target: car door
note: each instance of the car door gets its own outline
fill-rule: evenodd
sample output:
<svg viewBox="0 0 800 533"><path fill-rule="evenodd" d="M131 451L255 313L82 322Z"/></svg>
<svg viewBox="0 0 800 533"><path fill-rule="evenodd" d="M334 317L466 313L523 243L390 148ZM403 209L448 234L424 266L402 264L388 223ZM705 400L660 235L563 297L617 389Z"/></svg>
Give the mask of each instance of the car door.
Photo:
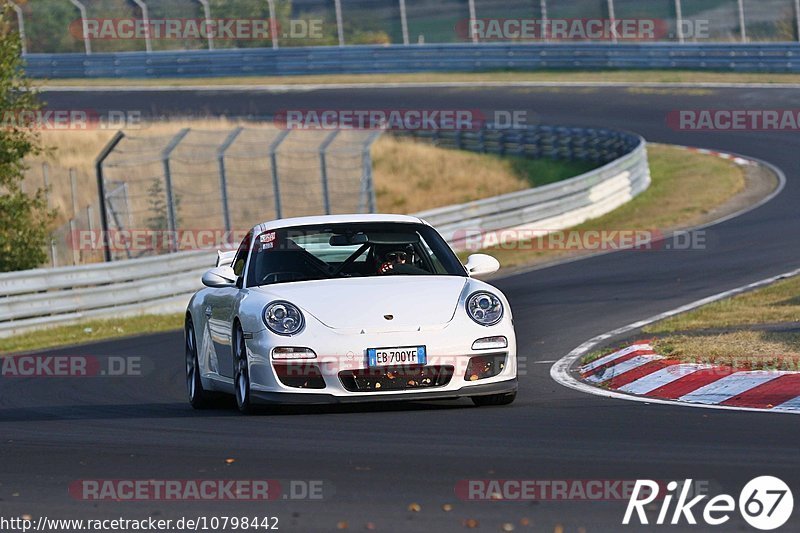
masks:
<svg viewBox="0 0 800 533"><path fill-rule="evenodd" d="M252 236L249 232L240 245L232 265L234 272L240 277L236 287L227 287L214 289L212 294L207 297L205 313L208 320L208 325L218 365L217 371L221 376L233 378L234 366L232 351L232 326L237 298L242 286L242 278L247 260Z"/></svg>

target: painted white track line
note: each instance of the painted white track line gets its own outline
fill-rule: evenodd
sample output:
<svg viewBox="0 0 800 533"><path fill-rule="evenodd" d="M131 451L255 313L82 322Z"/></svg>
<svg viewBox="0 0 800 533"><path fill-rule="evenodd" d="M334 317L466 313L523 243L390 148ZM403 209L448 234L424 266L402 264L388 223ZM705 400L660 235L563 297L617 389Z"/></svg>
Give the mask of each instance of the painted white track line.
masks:
<svg viewBox="0 0 800 533"><path fill-rule="evenodd" d="M44 92L169 92L192 91L236 91L278 93L330 90L384 89L466 88L652 88L675 89L800 89L800 83L734 83L712 82L622 82L541 81L469 81L342 83L274 84L218 84L174 85L136 85L134 81L131 85L122 86L118 85L74 86L53 84L40 86L39 89Z"/></svg>

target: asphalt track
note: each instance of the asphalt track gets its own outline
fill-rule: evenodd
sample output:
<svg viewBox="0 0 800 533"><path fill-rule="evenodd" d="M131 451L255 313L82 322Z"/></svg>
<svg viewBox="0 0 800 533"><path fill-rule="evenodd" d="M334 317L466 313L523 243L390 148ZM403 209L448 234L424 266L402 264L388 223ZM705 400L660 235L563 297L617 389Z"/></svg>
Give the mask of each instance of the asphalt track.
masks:
<svg viewBox="0 0 800 533"><path fill-rule="evenodd" d="M516 523L516 530L552 531L558 523L567 531L651 531L655 526L621 528L624 502L463 502L454 496L454 485L463 479L693 479L710 481L713 492L737 495L746 481L760 475L779 475L800 495L799 417L772 414L710 411L600 398L566 389L549 379L550 364L592 336L710 295L800 267L800 169L797 133L684 133L667 128L665 114L674 109L800 108L800 91L788 89L722 89L706 90L602 88L446 89L334 90L276 94L265 92L46 93L51 109L141 109L150 115L269 115L286 108L419 108L528 110L532 121L625 128L642 134L649 140L731 151L767 160L784 170L789 180L783 193L766 206L709 229L705 251L620 252L509 277L496 283L511 298L525 369L517 402L508 408L473 408L470 402L293 410L243 417L230 410L195 412L185 403L181 334L161 334L57 351L62 354L143 356L149 370L144 378L2 380L0 387L0 517L28 514L79 518L220 515L278 515L284 531L332 531L341 520L352 530L363 530L370 521L381 531L462 531L464 519L476 519L482 531L499 531L503 523ZM328 492L324 501L280 501L268 503L86 502L70 498L66 489L74 480L87 479L157 478L162 479L233 478L325 481ZM744 529L743 522L735 512L732 521L717 530ZM800 531L800 515L796 512L784 531ZM521 517L531 520L530 530L518 524ZM705 530L704 525L666 530ZM419 513L407 510L410 503L420 504Z"/></svg>

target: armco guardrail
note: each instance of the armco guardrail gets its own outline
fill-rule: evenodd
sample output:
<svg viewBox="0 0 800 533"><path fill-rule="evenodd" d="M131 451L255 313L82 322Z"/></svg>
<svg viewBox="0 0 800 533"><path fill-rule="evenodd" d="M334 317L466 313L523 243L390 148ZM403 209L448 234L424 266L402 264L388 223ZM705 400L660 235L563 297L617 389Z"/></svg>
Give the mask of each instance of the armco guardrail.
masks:
<svg viewBox="0 0 800 533"><path fill-rule="evenodd" d="M482 200L430 210L417 214L437 228L455 250L469 249L471 240L480 243L499 230L519 230L526 229L547 232L564 229L612 211L648 188L651 181L645 141L639 136L630 133L604 129L569 128L542 126L533 126L525 130L492 130L477 132L448 132L425 136L440 145L470 149L476 151L578 160L589 160L605 163L602 167L565 181Z"/></svg>
<svg viewBox="0 0 800 533"><path fill-rule="evenodd" d="M486 129L474 132L423 134L432 142L477 151L505 153L527 156L590 160L606 164L602 167L580 176L551 185L469 203L434 210L419 214L439 229L455 248L464 248L464 241L470 231L489 231L534 225L549 230L557 230L609 211L629 200L649 185L649 171L644 140L636 135L605 129L567 128L536 126L520 131ZM84 319L144 313L179 312L184 308L192 293L201 287L201 274L215 263L215 254L208 251L193 251L111 263L0 274L0 338L42 327L71 323Z"/></svg>
<svg viewBox="0 0 800 533"><path fill-rule="evenodd" d="M572 43L463 43L463 44L314 47L267 49L206 50L171 52L139 52L84 54L29 54L25 56L29 75L36 78L139 78L325 74L350 73L395 73L429 71L464 71L566 69L698 69L750 72L800 72L800 43L697 44L653 43L640 44Z"/></svg>

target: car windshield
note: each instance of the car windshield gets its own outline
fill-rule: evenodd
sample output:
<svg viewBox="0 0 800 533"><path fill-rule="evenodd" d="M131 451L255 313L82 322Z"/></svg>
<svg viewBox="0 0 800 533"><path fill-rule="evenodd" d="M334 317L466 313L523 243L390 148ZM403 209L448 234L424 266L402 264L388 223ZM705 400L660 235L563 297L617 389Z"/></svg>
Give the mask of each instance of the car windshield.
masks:
<svg viewBox="0 0 800 533"><path fill-rule="evenodd" d="M248 271L248 286L255 286L291 282L352 277L428 275L466 276L465 270L444 240L433 228L422 224L404 223L344 223L319 226L305 226L284 228L263 232L255 240Z"/></svg>

